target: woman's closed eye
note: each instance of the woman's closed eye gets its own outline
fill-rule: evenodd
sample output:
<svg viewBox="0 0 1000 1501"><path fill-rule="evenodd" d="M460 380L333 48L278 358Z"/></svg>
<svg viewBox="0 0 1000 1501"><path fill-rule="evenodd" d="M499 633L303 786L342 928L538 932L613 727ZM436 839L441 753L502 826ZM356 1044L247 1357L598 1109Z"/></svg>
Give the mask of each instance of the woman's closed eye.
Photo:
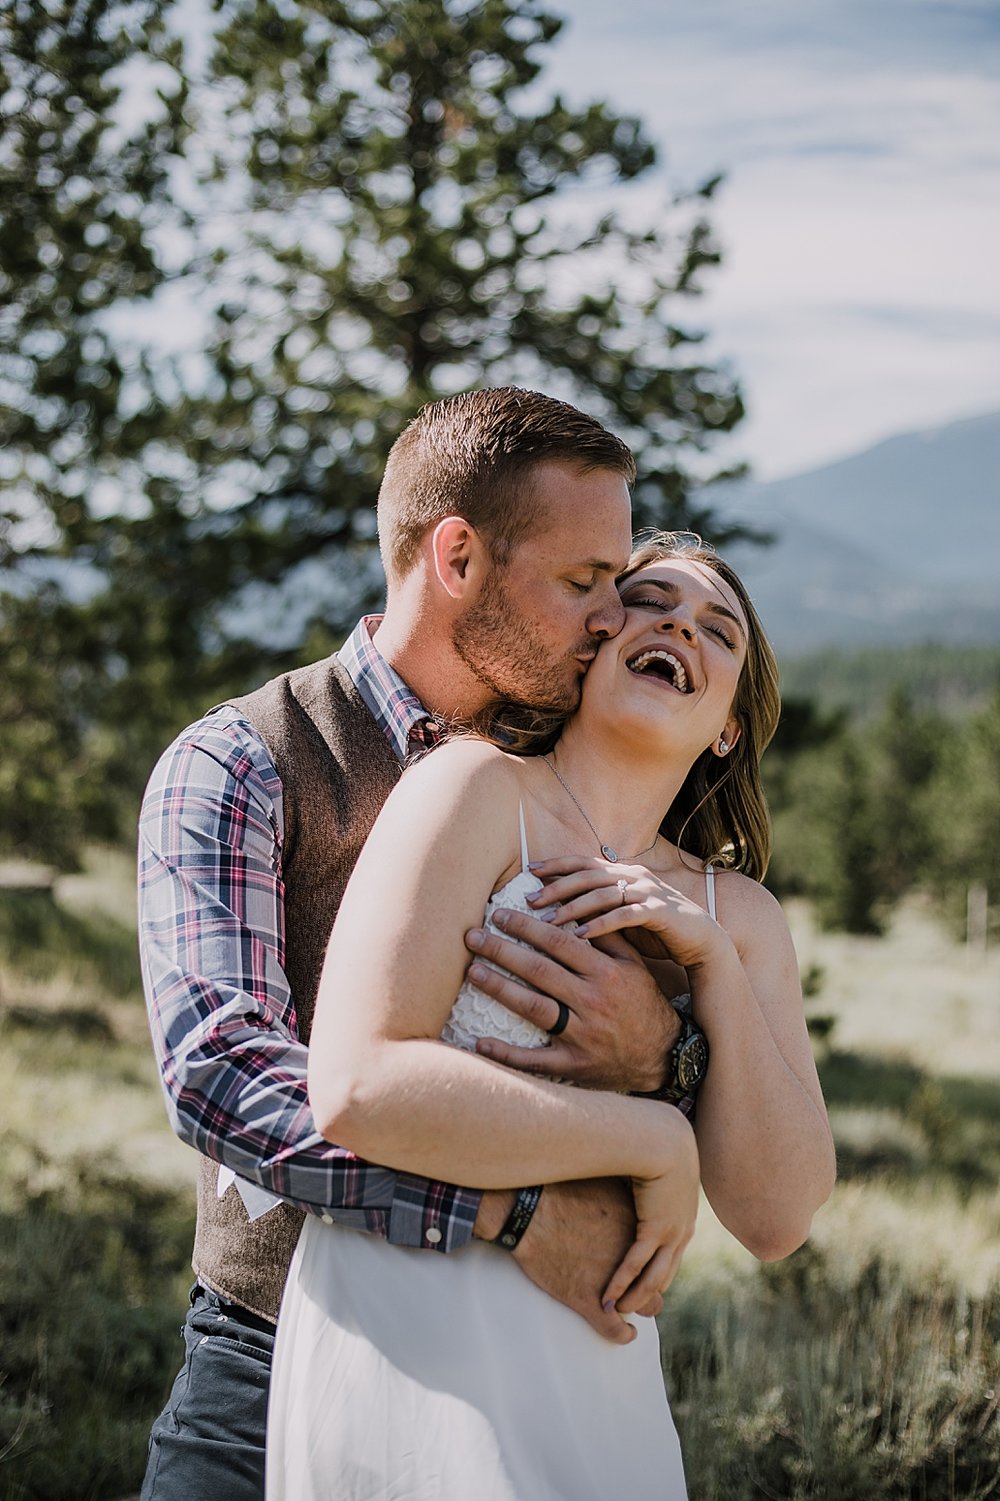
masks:
<svg viewBox="0 0 1000 1501"><path fill-rule="evenodd" d="M661 596L657 595L648 597L636 596L631 596L623 600L626 608L647 608L654 609L660 613L669 614L673 608L672 604ZM708 631L722 641L730 651L737 651L737 643L724 626L712 617L705 627Z"/></svg>
<svg viewBox="0 0 1000 1501"><path fill-rule="evenodd" d="M714 623L707 627L711 632L721 639L730 651L737 651L737 643L723 627Z"/></svg>
<svg viewBox="0 0 1000 1501"><path fill-rule="evenodd" d="M661 613L669 613L673 606L661 594L648 597L636 596L629 596L622 601L626 608L652 608Z"/></svg>

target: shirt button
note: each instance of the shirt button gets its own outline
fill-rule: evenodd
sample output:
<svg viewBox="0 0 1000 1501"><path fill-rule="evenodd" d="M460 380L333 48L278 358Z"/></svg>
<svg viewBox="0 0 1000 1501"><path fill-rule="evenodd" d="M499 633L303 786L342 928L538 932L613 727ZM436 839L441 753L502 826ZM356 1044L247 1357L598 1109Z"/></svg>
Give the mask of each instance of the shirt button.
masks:
<svg viewBox="0 0 1000 1501"><path fill-rule="evenodd" d="M439 1228L432 1226L425 1231L425 1238L428 1243L435 1245L439 1243L442 1239L442 1233Z"/></svg>
<svg viewBox="0 0 1000 1501"><path fill-rule="evenodd" d="M328 1224L334 1224L333 1216L329 1212L324 1212L319 1216L323 1223Z"/></svg>

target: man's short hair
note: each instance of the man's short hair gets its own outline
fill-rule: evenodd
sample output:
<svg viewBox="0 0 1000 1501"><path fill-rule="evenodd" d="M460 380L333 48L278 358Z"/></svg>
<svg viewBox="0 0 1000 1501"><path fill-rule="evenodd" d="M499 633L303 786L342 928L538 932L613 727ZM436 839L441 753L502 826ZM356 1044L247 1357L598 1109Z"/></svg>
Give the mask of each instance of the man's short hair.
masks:
<svg viewBox="0 0 1000 1501"><path fill-rule="evenodd" d="M494 562L504 565L523 536L542 519L533 505L529 477L533 467L548 460L566 463L584 472L603 469L619 474L631 485L635 477L635 461L629 448L597 421L568 404L530 390L508 387L466 393L425 405L402 432L390 451L378 500L378 526L383 562L388 579L404 577L415 564L424 533L447 515L461 515L482 537Z"/></svg>

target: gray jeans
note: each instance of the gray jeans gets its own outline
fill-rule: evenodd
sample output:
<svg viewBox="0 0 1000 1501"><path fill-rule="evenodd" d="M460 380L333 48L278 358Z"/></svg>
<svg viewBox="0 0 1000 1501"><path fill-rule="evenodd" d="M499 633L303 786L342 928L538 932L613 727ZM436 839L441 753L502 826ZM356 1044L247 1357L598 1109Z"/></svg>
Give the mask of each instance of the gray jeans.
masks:
<svg viewBox="0 0 1000 1501"><path fill-rule="evenodd" d="M141 1501L263 1501L267 1395L274 1338L270 1325L197 1285L182 1331L186 1354L165 1408L153 1425Z"/></svg>

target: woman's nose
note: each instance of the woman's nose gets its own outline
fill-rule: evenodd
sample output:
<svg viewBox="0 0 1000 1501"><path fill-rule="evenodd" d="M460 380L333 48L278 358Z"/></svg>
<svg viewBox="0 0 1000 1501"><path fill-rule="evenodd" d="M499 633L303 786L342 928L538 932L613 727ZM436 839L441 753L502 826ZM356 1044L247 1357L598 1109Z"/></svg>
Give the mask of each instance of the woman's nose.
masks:
<svg viewBox="0 0 1000 1501"><path fill-rule="evenodd" d="M687 641L694 642L697 637L697 627L693 618L684 611L678 609L661 621L659 628L667 633L675 633Z"/></svg>

